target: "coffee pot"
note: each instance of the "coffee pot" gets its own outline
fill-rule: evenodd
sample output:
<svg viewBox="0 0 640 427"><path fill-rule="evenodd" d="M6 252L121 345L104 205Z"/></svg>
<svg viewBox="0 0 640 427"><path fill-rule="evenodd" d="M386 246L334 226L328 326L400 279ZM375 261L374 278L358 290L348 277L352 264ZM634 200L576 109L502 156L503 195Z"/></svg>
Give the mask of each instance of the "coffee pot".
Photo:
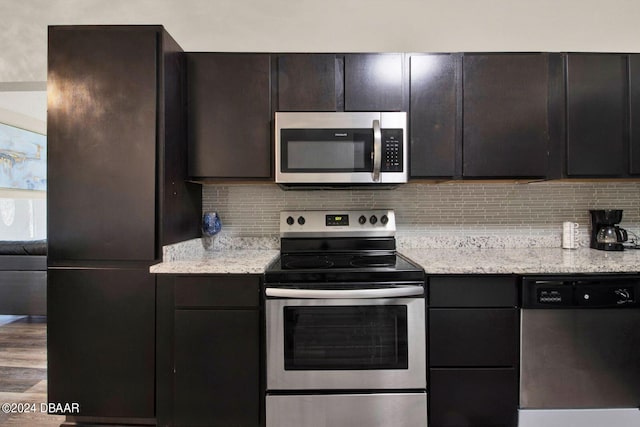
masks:
<svg viewBox="0 0 640 427"><path fill-rule="evenodd" d="M617 226L604 226L599 229L596 238L598 243L608 244L611 243L619 243L626 242L628 239L627 231L624 229Z"/></svg>
<svg viewBox="0 0 640 427"><path fill-rule="evenodd" d="M614 251L619 251L624 249L623 242L628 241L628 235L626 230L616 225L621 222L623 210L590 210L592 220L591 247L595 249Z"/></svg>

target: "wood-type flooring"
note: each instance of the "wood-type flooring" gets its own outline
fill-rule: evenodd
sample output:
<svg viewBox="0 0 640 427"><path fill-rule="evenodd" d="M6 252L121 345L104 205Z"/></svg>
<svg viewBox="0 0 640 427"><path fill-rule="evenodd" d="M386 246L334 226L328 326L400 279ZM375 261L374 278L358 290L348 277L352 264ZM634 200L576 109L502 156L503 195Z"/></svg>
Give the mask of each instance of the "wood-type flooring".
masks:
<svg viewBox="0 0 640 427"><path fill-rule="evenodd" d="M46 414L47 392L47 382L46 317L32 316L0 316L0 427L59 427L66 417Z"/></svg>

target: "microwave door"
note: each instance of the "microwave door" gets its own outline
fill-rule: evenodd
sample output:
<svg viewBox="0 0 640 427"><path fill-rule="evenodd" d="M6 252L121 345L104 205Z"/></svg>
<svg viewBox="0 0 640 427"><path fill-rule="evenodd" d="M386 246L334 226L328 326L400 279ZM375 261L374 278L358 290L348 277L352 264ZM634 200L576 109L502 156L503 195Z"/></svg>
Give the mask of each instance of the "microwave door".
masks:
<svg viewBox="0 0 640 427"><path fill-rule="evenodd" d="M375 137L373 128L365 129L281 129L281 172L291 174L299 174L310 179L315 179L316 176L332 179L344 179L355 173L371 175L375 169L374 164L376 160L375 151Z"/></svg>

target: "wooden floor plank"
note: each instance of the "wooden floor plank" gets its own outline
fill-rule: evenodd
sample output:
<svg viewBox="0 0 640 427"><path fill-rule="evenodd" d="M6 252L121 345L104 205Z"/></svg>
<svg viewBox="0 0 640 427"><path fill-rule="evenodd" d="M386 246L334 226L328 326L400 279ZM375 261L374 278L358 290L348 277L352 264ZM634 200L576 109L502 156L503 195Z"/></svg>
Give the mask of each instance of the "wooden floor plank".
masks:
<svg viewBox="0 0 640 427"><path fill-rule="evenodd" d="M0 409L0 427L57 427L64 422L65 417L46 414L47 392L46 369L47 365L46 354L46 318L40 317L8 316L0 316L0 405L6 403L13 404L16 410L19 403L24 410L25 404L29 406L29 412L13 413L6 413Z"/></svg>

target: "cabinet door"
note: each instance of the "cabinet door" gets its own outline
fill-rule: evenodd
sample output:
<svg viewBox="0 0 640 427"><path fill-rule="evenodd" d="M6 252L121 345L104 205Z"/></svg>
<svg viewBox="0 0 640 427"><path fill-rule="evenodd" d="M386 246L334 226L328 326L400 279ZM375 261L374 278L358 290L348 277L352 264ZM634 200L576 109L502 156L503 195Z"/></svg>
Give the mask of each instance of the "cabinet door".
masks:
<svg viewBox="0 0 640 427"><path fill-rule="evenodd" d="M630 114L631 135L630 142L630 173L635 175L640 174L640 54L633 54L629 56L629 66L630 74L629 78Z"/></svg>
<svg viewBox="0 0 640 427"><path fill-rule="evenodd" d="M453 177L456 173L458 160L456 156L460 141L457 130L457 99L458 91L457 64L460 57L450 54L436 54L432 55L415 55L410 58L410 85L411 167L410 171L411 177Z"/></svg>
<svg viewBox="0 0 640 427"><path fill-rule="evenodd" d="M175 425L223 427L233 426L242 427L257 427L260 422L259 349L260 336L259 331L259 310L175 310L175 376L174 419Z"/></svg>
<svg viewBox="0 0 640 427"><path fill-rule="evenodd" d="M271 174L271 116L270 93L270 54L261 54L187 53L189 176L196 178L202 177L231 178L269 178Z"/></svg>
<svg viewBox="0 0 640 427"><path fill-rule="evenodd" d="M155 277L146 270L84 269L48 269L48 398L50 402L77 402L80 406L80 413L71 415L88 416L154 418L155 376L154 370L155 334Z"/></svg>
<svg viewBox="0 0 640 427"><path fill-rule="evenodd" d="M548 56L544 54L464 54L463 62L463 177L545 177L548 170L549 133L548 128Z"/></svg>
<svg viewBox="0 0 640 427"><path fill-rule="evenodd" d="M518 362L518 309L508 309L429 309L430 366L488 366L492 367L505 366L515 366Z"/></svg>
<svg viewBox="0 0 640 427"><path fill-rule="evenodd" d="M117 28L50 27L48 59L48 231L49 260L151 260L155 259L157 99L157 45L158 31L152 27Z"/></svg>
<svg viewBox="0 0 640 427"><path fill-rule="evenodd" d="M568 54L567 62L567 175L572 176L620 176L628 173L627 142L628 135L627 122L627 56L618 54Z"/></svg>
<svg viewBox="0 0 640 427"><path fill-rule="evenodd" d="M277 93L278 105L278 111L336 111L337 106L336 99L336 56L332 54L286 54L278 56L278 89Z"/></svg>
<svg viewBox="0 0 640 427"><path fill-rule="evenodd" d="M403 54L382 54L351 54L345 55L345 111L403 111Z"/></svg>
<svg viewBox="0 0 640 427"><path fill-rule="evenodd" d="M434 427L458 427L479 426L508 427L517 425L518 385L518 378L516 369L430 369L430 393L429 426Z"/></svg>

